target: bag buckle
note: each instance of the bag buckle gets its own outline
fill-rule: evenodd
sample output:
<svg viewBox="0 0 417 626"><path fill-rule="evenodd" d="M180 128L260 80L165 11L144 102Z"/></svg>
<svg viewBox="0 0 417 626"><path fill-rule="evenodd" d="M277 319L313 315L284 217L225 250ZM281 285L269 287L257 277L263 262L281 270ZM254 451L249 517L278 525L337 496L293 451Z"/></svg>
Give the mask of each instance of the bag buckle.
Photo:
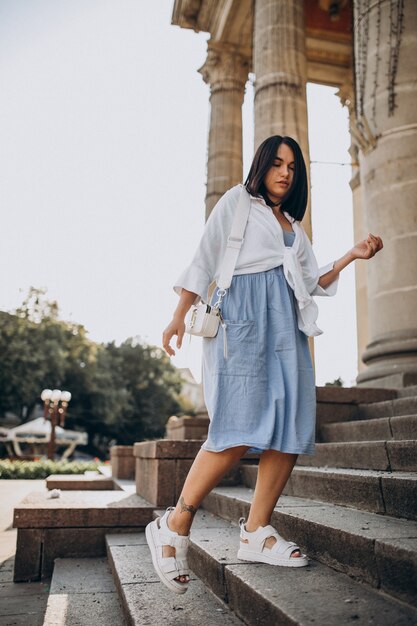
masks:
<svg viewBox="0 0 417 626"><path fill-rule="evenodd" d="M219 309L221 304L222 300L226 293L226 290L224 289L218 289L216 293L217 297L217 301L211 306L214 308Z"/></svg>

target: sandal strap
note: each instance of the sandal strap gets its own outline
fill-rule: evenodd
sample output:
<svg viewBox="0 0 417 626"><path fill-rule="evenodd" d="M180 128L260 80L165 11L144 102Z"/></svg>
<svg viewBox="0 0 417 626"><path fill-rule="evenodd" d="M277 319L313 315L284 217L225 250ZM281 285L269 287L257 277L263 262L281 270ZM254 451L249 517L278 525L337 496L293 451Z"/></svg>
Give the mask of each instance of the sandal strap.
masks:
<svg viewBox="0 0 417 626"><path fill-rule="evenodd" d="M289 558L294 551L299 550L299 547L293 542L284 540L282 537L278 535L279 539L277 539L275 544L270 549L272 553L277 554L284 557Z"/></svg>
<svg viewBox="0 0 417 626"><path fill-rule="evenodd" d="M190 541L189 537L171 534L172 531L169 531L169 535L165 530L160 528L158 533L159 537L160 545L168 545L175 548L176 551L187 550Z"/></svg>
<svg viewBox="0 0 417 626"><path fill-rule="evenodd" d="M257 543L261 549L265 541L270 537L275 537L278 542L279 535L275 528L270 525L264 527L260 527L255 531L251 533L247 533L247 535L250 539L250 542Z"/></svg>
<svg viewBox="0 0 417 626"><path fill-rule="evenodd" d="M185 563L181 561L180 563L176 562L175 557L168 557L163 559L160 563L160 567L164 574L169 580L173 580L181 576L189 576L189 571L186 561Z"/></svg>

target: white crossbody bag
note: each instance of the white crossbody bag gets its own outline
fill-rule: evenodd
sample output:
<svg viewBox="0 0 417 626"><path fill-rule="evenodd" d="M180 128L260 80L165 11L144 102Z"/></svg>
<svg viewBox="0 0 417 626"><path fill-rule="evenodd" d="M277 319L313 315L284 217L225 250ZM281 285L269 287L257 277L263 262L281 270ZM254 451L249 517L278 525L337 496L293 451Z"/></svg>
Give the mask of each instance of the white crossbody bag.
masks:
<svg viewBox="0 0 417 626"><path fill-rule="evenodd" d="M238 204L233 221L231 231L228 237L225 253L222 262L219 279L217 283L217 300L212 306L201 301L197 304L192 306L185 320L185 331L191 335L213 338L217 335L220 323L224 332L224 355L227 359L227 328L221 313L221 302L231 284L239 253L244 239L243 235L245 230L250 210L250 196L245 187L243 185Z"/></svg>

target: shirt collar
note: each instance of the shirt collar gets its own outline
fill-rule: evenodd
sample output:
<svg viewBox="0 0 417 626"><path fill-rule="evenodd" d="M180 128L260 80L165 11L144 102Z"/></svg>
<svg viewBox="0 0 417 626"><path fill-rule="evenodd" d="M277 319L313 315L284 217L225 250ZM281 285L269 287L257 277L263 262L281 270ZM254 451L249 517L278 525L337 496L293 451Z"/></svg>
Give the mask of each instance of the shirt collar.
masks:
<svg viewBox="0 0 417 626"><path fill-rule="evenodd" d="M272 211L272 208L267 204L262 196L253 196L253 195L249 193L251 199L253 199L257 201L263 205L265 207ZM284 211L284 214L290 222L292 224L296 221L288 212Z"/></svg>

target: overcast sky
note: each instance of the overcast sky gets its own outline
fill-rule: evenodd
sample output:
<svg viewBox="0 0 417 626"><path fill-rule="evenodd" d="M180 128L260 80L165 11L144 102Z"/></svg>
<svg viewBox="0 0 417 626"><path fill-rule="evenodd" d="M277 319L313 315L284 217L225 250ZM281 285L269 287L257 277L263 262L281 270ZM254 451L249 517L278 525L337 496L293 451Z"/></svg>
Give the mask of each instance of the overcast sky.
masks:
<svg viewBox="0 0 417 626"><path fill-rule="evenodd" d="M0 197L2 221L0 255L0 310L17 308L30 286L47 288L49 297L58 301L62 318L83 324L94 341L120 341L137 334L146 342L160 345L162 329L167 325L178 300L171 287L192 256L203 229L209 106L209 89L197 71L205 61L208 35L170 26L173 0L0 0ZM353 244L351 176L350 160L347 110L341 107L335 88L308 84L308 94L314 248L320 266L341 256ZM341 376L346 385L354 384L357 372L354 270L352 265L342 273L336 298L316 298L320 308L319 325L325 332L316 339L316 381L319 385ZM253 153L253 89L248 82L244 106L244 175L248 170ZM172 361L178 366L191 368L197 379L200 375L200 338L193 338Z"/></svg>

